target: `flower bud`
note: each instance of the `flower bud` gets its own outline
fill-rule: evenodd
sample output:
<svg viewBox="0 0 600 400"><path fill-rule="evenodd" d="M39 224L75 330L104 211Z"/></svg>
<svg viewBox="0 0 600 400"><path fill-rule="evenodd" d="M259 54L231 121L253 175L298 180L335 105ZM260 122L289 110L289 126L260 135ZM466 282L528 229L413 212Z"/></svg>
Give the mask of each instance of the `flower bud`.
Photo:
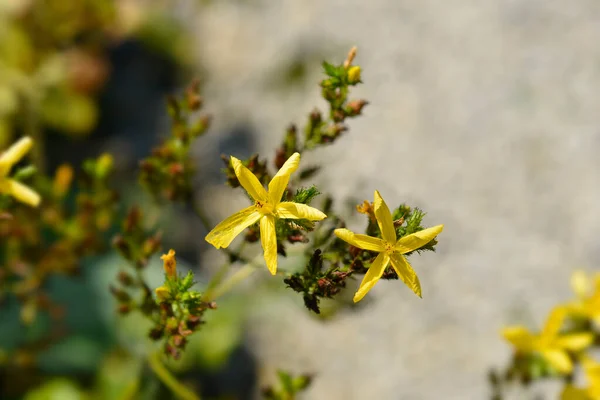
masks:
<svg viewBox="0 0 600 400"><path fill-rule="evenodd" d="M163 260L163 267L166 274L169 278L173 278L177 276L176 266L175 251L171 248L168 253L161 256L161 260Z"/></svg>
<svg viewBox="0 0 600 400"><path fill-rule="evenodd" d="M166 287L162 286L159 287L155 289L155 293L159 302L161 303L166 301L169 299L170 295L169 291Z"/></svg>
<svg viewBox="0 0 600 400"><path fill-rule="evenodd" d="M347 72L348 78L348 82L350 85L354 85L361 82L361 70L360 66L353 66L348 69L348 74Z"/></svg>

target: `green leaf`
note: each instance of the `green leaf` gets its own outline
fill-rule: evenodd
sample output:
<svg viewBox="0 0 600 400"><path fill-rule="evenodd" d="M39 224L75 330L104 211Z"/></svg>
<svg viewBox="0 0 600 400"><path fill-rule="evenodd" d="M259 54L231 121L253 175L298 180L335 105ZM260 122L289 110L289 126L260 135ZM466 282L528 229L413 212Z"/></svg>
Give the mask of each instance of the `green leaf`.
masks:
<svg viewBox="0 0 600 400"><path fill-rule="evenodd" d="M323 61L322 65L326 74L331 77L340 77L340 67L334 66L334 65L327 62L328 61Z"/></svg>

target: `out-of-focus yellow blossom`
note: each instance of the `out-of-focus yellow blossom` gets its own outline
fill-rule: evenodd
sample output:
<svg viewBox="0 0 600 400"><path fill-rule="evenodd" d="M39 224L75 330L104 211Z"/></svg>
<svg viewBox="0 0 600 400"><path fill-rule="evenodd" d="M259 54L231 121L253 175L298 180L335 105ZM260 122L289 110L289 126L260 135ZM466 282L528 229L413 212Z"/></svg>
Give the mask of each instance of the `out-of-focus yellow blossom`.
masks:
<svg viewBox="0 0 600 400"><path fill-rule="evenodd" d="M503 337L513 345L518 353L536 353L540 355L557 370L562 373L567 374L571 372L573 367L568 351L578 352L584 349L591 345L594 338L592 333L576 333L560 335L559 333L564 320L568 312L565 306L561 306L555 308L551 313L541 333L539 334L533 334L526 328L522 326L516 326L505 328L501 332Z"/></svg>
<svg viewBox="0 0 600 400"><path fill-rule="evenodd" d="M403 254L413 251L425 245L436 237L443 229L443 225L438 225L397 239L396 232L390 211L379 192L375 190L374 197L374 211L383 239L360 234L356 234L347 229L336 229L335 233L339 238L356 247L380 253L371 265L354 297L354 302L360 301L381 277L390 262L400 279L418 296L422 297L420 282L416 274Z"/></svg>
<svg viewBox="0 0 600 400"><path fill-rule="evenodd" d="M74 172L72 167L68 164L63 164L58 167L55 173L55 177L53 183L53 191L56 196L60 197L64 196L69 189L73 178Z"/></svg>
<svg viewBox="0 0 600 400"><path fill-rule="evenodd" d="M600 363L586 356L582 360L582 364L587 382L587 387L583 388L578 388L570 384L566 385L561 395L561 400L600 400Z"/></svg>
<svg viewBox="0 0 600 400"><path fill-rule="evenodd" d="M600 325L600 274L596 274L593 278L587 275L584 271L579 270L574 272L571 278L571 286L578 299L570 303L567 306L568 311L574 315L590 319Z"/></svg>
<svg viewBox="0 0 600 400"><path fill-rule="evenodd" d="M20 161L31 148L33 145L33 140L29 137L23 137L0 155L0 193L2 193L10 195L19 201L34 207L39 205L41 198L36 192L18 181L9 178L8 175L13 165Z"/></svg>
<svg viewBox="0 0 600 400"><path fill-rule="evenodd" d="M220 223L206 235L205 240L217 248L226 248L242 231L256 222L260 222L261 243L264 251L265 262L271 274L275 275L277 268L277 243L275 227L275 219L306 219L312 221L318 221L327 217L324 213L308 205L292 202L282 202L281 199L289 181L291 175L298 167L300 160L300 153L294 153L284 164L268 185L268 191L262 186L257 177L236 158L232 156L231 162L237 177L241 185L255 201L253 205L234 214Z"/></svg>
<svg viewBox="0 0 600 400"><path fill-rule="evenodd" d="M176 264L175 251L171 248L168 253L169 254L164 254L160 257L163 262L163 267L165 272L167 276L171 278L175 277L177 273L176 268Z"/></svg>

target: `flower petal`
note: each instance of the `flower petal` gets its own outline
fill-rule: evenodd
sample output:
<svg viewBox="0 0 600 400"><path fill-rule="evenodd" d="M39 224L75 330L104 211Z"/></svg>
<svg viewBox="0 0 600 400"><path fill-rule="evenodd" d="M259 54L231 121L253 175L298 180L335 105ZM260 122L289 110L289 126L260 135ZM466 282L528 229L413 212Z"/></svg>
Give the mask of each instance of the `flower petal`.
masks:
<svg viewBox="0 0 600 400"><path fill-rule="evenodd" d="M573 368L573 365L571 359L565 351L552 349L545 349L540 351L540 354L557 370L562 373L567 374L571 372Z"/></svg>
<svg viewBox="0 0 600 400"><path fill-rule="evenodd" d="M393 223L392 216L388 207L378 191L375 191L374 196L374 210L377 221L380 228L383 239L391 243L396 243L396 232Z"/></svg>
<svg viewBox="0 0 600 400"><path fill-rule="evenodd" d="M40 195L25 185L15 180L9 179L4 179L0 181L0 192L10 195L20 202L24 203L33 207L37 207L40 203L41 199Z"/></svg>
<svg viewBox="0 0 600 400"><path fill-rule="evenodd" d="M385 242L381 239L360 234L356 234L351 231L347 229L335 229L334 234L339 238L353 246L366 250L372 251L381 252L385 250Z"/></svg>
<svg viewBox="0 0 600 400"><path fill-rule="evenodd" d="M529 330L522 326L514 326L502 329L501 334L504 338L506 340L512 344L516 349L525 352L530 352L533 346L533 337Z"/></svg>
<svg viewBox="0 0 600 400"><path fill-rule="evenodd" d="M392 266L402 281L418 296L422 298L422 294L420 282L415 272L408 261L405 257L398 253L392 253L390 257Z"/></svg>
<svg viewBox="0 0 600 400"><path fill-rule="evenodd" d="M261 242L264 252L264 257L267 267L273 276L276 274L277 266L277 243L275 225L275 218L271 215L265 215L260 221Z"/></svg>
<svg viewBox="0 0 600 400"><path fill-rule="evenodd" d="M33 145L33 140L28 136L22 138L5 151L0 155L0 176L5 176L13 165L20 161Z"/></svg>
<svg viewBox="0 0 600 400"><path fill-rule="evenodd" d="M270 182L268 186L269 200L272 204L276 204L280 202L283 194L288 184L291 174L296 171L299 165L300 159L300 154L296 152L288 159Z"/></svg>
<svg viewBox="0 0 600 400"><path fill-rule="evenodd" d="M353 300L355 303L361 300L368 292L377 282L381 277L383 273L389 262L389 256L385 253L380 253L371 265L364 277L358 290L355 294Z"/></svg>
<svg viewBox="0 0 600 400"><path fill-rule="evenodd" d="M313 221L319 221L324 219L327 217L324 213L317 209L304 204L297 203L291 202L281 202L276 206L276 210L278 218L287 219L307 219Z"/></svg>
<svg viewBox="0 0 600 400"><path fill-rule="evenodd" d="M584 298L588 296L592 288L591 282L588 276L585 271L581 270L577 270L572 273L570 281L571 287L576 296L580 298Z"/></svg>
<svg viewBox="0 0 600 400"><path fill-rule="evenodd" d="M589 333L577 333L573 334L570 334L559 336L554 343L556 346L572 351L579 351L584 349L590 346L594 340L593 334Z"/></svg>
<svg viewBox="0 0 600 400"><path fill-rule="evenodd" d="M563 389L560 395L560 400L587 400L591 399L589 398L587 389L579 388L576 387L571 384L566 384Z"/></svg>
<svg viewBox="0 0 600 400"><path fill-rule="evenodd" d="M241 185L250 195L254 200L258 200L267 201L267 193L265 189L258 179L249 169L244 166L240 160L232 156L231 157L231 163L234 169L234 171Z"/></svg>
<svg viewBox="0 0 600 400"><path fill-rule="evenodd" d="M253 205L242 210L232 215L220 223L207 234L205 238L206 241L218 249L227 247L242 231L259 220L262 214L257 211L255 206Z"/></svg>
<svg viewBox="0 0 600 400"><path fill-rule="evenodd" d="M399 239L396 243L395 248L399 253L404 254L417 249L425 245L437 236L443 229L444 225L438 225L403 237Z"/></svg>
<svg viewBox="0 0 600 400"><path fill-rule="evenodd" d="M567 307L559 306L554 308L551 312L541 333L542 336L548 338L553 338L557 336L567 315Z"/></svg>

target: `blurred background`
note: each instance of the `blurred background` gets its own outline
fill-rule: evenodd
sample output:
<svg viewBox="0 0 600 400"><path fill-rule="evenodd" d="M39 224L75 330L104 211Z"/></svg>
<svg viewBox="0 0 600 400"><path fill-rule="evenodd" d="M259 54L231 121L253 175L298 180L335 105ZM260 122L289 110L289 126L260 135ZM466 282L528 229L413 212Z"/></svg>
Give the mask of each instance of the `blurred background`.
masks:
<svg viewBox="0 0 600 400"><path fill-rule="evenodd" d="M289 122L301 123L314 106L325 107L318 87L323 59L341 62L352 44L359 47L356 63L363 68L363 82L353 94L370 102L362 117L350 122L350 131L334 145L306 155L302 163L325 165L315 183L338 200L338 211L344 212L379 190L390 205L405 202L427 210L426 225L446 224L437 251L412 260L423 287L422 301L396 281L379 283L358 309L343 309L326 319L310 316L299 297L278 282L261 292L248 286L239 294L225 298L178 370L212 398L255 398L260 387L272 381L278 367L296 373L315 373L305 399L480 399L489 397L487 370L506 364L511 350L498 335L502 325L520 323L536 328L553 305L570 297L569 276L575 268L597 269L600 255L596 231L600 223L599 156L600 88L600 3L593 0L499 0L477 1L331 0L307 1L222 0L216 1L100 0L68 1L0 0L0 143L3 149L26 128L31 114L43 129L43 155L49 172L65 161L76 164L105 150L115 155L121 187L131 187L137 163L170 130L164 99L167 94L180 92L193 76L200 78L206 110L215 117L210 132L199 140L196 150L199 174L197 188L215 223L246 202L243 194L223 185L221 153L247 158L254 152L271 158ZM107 288L122 262L114 253L88 260L79 280L55 279L55 295L62 298L73 335L44 351L36 363L47 383L28 393L28 399L45 399L52 389L76 399L79 388L94 380L118 387L143 366L131 354L140 353L144 326L136 317L117 318ZM187 210L172 208L164 246L173 247L204 281L222 258L202 240L206 232ZM9 348L24 336L34 338L49 327L42 321L23 332L15 303L0 308L0 347ZM20 379L3 370L0 385L6 399L20 394ZM161 279L160 261L147 269L157 283ZM363 229L364 221L348 213L351 229ZM538 388L553 399L559 387ZM132 190L125 201L138 199Z"/></svg>

